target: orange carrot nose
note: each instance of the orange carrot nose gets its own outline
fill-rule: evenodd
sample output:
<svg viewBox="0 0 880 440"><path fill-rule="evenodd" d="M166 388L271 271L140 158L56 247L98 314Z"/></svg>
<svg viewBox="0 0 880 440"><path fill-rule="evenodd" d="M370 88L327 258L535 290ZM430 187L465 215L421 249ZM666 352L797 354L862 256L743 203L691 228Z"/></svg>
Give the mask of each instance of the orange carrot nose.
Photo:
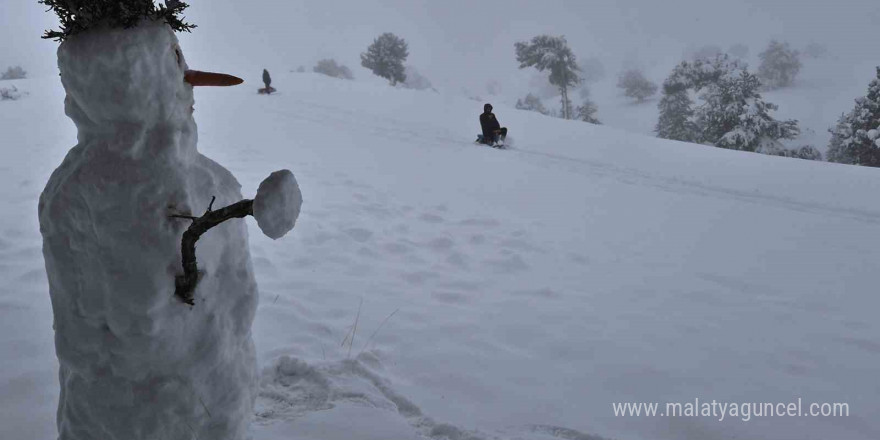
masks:
<svg viewBox="0 0 880 440"><path fill-rule="evenodd" d="M194 70L186 70L184 76L184 80L193 86L233 86L243 83L243 80L237 77L231 75L218 73L205 72Z"/></svg>

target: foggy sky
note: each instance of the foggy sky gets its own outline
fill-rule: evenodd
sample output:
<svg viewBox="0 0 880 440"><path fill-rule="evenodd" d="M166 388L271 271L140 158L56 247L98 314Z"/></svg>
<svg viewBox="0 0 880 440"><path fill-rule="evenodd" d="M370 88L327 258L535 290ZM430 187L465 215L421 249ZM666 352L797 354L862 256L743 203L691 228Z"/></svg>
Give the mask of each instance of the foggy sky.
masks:
<svg viewBox="0 0 880 440"><path fill-rule="evenodd" d="M822 43L840 57L843 69L852 64L880 64L880 1L874 0L667 0L629 0L607 1L567 0L274 0L191 0L186 19L200 26L192 33L179 36L190 67L206 70L228 71L258 83L262 67L274 71L288 71L302 65L310 70L318 59L332 56L352 68L359 80L372 76L359 65L359 55L378 33L391 31L406 39L411 50L408 63L416 67L440 87L457 90L463 87L478 89L494 78L504 84L526 73L518 72L512 44L542 33L566 36L577 57L601 57L609 74L615 74L621 66L635 64L661 72L653 79L662 81L662 73L680 60L686 49L712 43L725 49L736 42L748 45L753 58L771 38L787 40L800 49L809 42ZM0 0L0 70L19 63L34 76L56 75L55 42L39 39L44 29L57 26L57 18L34 0Z"/></svg>

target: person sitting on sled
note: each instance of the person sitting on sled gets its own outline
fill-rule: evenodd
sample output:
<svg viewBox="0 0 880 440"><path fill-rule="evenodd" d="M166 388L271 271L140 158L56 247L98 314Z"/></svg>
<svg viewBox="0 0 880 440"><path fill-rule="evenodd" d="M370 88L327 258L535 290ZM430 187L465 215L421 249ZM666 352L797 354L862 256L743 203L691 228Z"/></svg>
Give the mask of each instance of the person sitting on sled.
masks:
<svg viewBox="0 0 880 440"><path fill-rule="evenodd" d="M488 103L484 105L484 111L480 116L480 121L482 129L482 143L492 145L500 141L503 142L507 134L507 127L501 127L500 124L492 112L493 106Z"/></svg>

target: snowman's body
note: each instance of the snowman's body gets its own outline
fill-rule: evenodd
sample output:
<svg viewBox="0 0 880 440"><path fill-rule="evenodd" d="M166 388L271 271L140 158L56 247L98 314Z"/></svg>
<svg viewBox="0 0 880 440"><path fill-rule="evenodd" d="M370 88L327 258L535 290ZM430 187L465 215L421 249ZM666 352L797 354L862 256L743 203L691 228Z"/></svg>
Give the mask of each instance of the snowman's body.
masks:
<svg viewBox="0 0 880 440"><path fill-rule="evenodd" d="M241 201L240 185L227 170L197 152L197 132L192 114L193 89L182 80L186 66L172 31L165 24L146 22L132 29L90 31L66 40L59 49L59 66L66 93L65 110L78 127L78 142L51 177L40 199L39 215L53 310L61 389L58 413L59 440L91 440L188 439L236 440L244 438L255 398L256 366L251 330L257 302L257 292L248 249L247 231L243 219L228 221L205 234L198 242L198 267L206 272L195 291L196 305L192 308L175 297L175 276L181 273L181 236L190 221L169 217L172 213L202 215L214 195L218 207Z"/></svg>

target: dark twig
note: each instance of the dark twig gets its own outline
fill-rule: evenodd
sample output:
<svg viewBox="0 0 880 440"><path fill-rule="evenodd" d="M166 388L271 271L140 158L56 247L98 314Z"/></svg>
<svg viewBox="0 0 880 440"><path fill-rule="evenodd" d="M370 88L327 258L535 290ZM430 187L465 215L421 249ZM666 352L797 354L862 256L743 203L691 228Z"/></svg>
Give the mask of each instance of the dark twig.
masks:
<svg viewBox="0 0 880 440"><path fill-rule="evenodd" d="M169 217L174 218L181 218L185 219L194 220L198 218L193 216L187 215L172 215Z"/></svg>
<svg viewBox="0 0 880 440"><path fill-rule="evenodd" d="M359 317L361 310L363 302L363 298L361 298L358 310L354 324L350 341L349 340L349 345L348 356L350 359L351 350L353 345L359 319Z"/></svg>
<svg viewBox="0 0 880 440"><path fill-rule="evenodd" d="M394 316L399 310L399 308L395 310L383 320L377 328L371 335L368 339L359 353L358 356L364 352L368 347L370 343L376 335L390 318Z"/></svg>
<svg viewBox="0 0 880 440"><path fill-rule="evenodd" d="M181 247L184 274L176 276L175 283L175 295L187 304L194 305L194 292L201 276L197 266L195 245L200 236L212 228L227 220L234 218L242 218L253 214L253 200L246 199L212 212L214 197L207 211L202 217L195 217L183 215L172 215L173 218L184 218L192 220L192 223L183 235Z"/></svg>

